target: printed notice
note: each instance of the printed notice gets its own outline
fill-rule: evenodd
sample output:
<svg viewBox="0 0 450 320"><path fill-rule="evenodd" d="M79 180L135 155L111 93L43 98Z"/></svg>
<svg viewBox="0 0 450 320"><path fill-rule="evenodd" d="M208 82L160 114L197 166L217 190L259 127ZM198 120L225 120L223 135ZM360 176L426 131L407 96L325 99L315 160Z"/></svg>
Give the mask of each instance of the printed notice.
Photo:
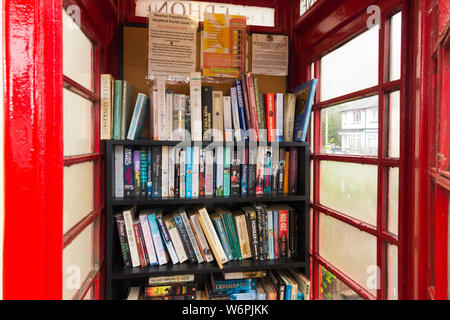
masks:
<svg viewBox="0 0 450 320"><path fill-rule="evenodd" d="M279 35L257 34L252 34L252 70L253 74L280 76L288 76L288 59L289 55L288 50L288 36Z"/></svg>
<svg viewBox="0 0 450 320"><path fill-rule="evenodd" d="M149 39L148 70L149 75L155 76L160 75L186 74L191 72L195 72L196 66L196 53L197 21L192 16L174 14L158 13L151 12L149 16Z"/></svg>

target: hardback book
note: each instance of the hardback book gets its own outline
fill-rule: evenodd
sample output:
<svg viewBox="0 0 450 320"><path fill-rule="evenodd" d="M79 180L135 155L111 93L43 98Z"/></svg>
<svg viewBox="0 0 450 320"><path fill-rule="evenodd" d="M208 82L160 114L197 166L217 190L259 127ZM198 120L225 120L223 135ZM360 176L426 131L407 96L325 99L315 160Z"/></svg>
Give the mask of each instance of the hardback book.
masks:
<svg viewBox="0 0 450 320"><path fill-rule="evenodd" d="M275 97L275 141L279 142L283 142L283 136L284 132L283 128L284 124L284 94L280 93L276 93L274 97Z"/></svg>
<svg viewBox="0 0 450 320"><path fill-rule="evenodd" d="M285 106L284 119L284 125L283 129L284 135L284 141L288 142L292 142L293 140L294 134L295 112L296 102L296 98L295 94L289 93L286 96Z"/></svg>
<svg viewBox="0 0 450 320"><path fill-rule="evenodd" d="M200 222L198 215L199 215L197 211L192 210L188 213L192 228L197 237L199 245L204 254L206 262L210 262L214 260L213 252L212 251L209 245L202 228Z"/></svg>
<svg viewBox="0 0 450 320"><path fill-rule="evenodd" d="M261 281L265 291L267 294L267 300L277 300L277 292L275 288L269 278L262 278Z"/></svg>
<svg viewBox="0 0 450 320"><path fill-rule="evenodd" d="M267 248L267 230L266 217L264 205L260 204L256 204L255 207L257 219L258 227L258 233L259 255L259 260L266 260L267 258L266 252Z"/></svg>
<svg viewBox="0 0 450 320"><path fill-rule="evenodd" d="M167 120L168 122L166 103L166 91L165 76L157 76L155 82L157 97L156 105L157 115L156 119L158 132L157 135L158 140L163 141L168 140L167 131Z"/></svg>
<svg viewBox="0 0 450 320"><path fill-rule="evenodd" d="M246 116L244 98L243 93L242 84L240 80L236 80L236 89L238 106L240 123L240 127L242 130L242 138L244 141L248 141L248 134L247 129L248 131Z"/></svg>
<svg viewBox="0 0 450 320"><path fill-rule="evenodd" d="M223 96L223 117L224 137L224 141L230 142L234 141L233 132L232 110L231 107L231 97L229 96Z"/></svg>
<svg viewBox="0 0 450 320"><path fill-rule="evenodd" d="M259 141L267 141L267 129L265 115L264 105L261 98L262 96L261 92L259 90L258 79L255 75L253 78L255 96L256 104L257 117L258 121L259 133Z"/></svg>
<svg viewBox="0 0 450 320"><path fill-rule="evenodd" d="M271 208L267 208L272 211L273 223L273 237L274 255L274 259L278 259L280 257L279 248L279 218L278 211L276 208L270 207Z"/></svg>
<svg viewBox="0 0 450 320"><path fill-rule="evenodd" d="M180 263L181 263L185 262L188 258L187 254L183 245L182 240L178 231L172 215L166 215L162 218L166 226L171 240L175 250L177 256ZM150 282L150 277L149 280Z"/></svg>
<svg viewBox="0 0 450 320"><path fill-rule="evenodd" d="M101 140L107 140L112 139L113 135L113 110L114 88L114 78L109 74L101 74L101 80L100 115L100 136Z"/></svg>
<svg viewBox="0 0 450 320"><path fill-rule="evenodd" d="M136 103L131 120L129 130L127 135L127 139L132 140L140 139L139 138L144 127L147 117L148 108L149 102L148 96L144 95L146 94L139 93L137 99Z"/></svg>
<svg viewBox="0 0 450 320"><path fill-rule="evenodd" d="M250 278L226 280L221 273L212 273L211 276L211 280L212 288L214 292L227 292L237 290L256 290L256 278Z"/></svg>
<svg viewBox="0 0 450 320"><path fill-rule="evenodd" d="M162 150L161 146L153 146L151 147L152 153L152 197L155 198L161 198L162 168Z"/></svg>
<svg viewBox="0 0 450 320"><path fill-rule="evenodd" d="M180 217L181 217L188 235L190 241L195 255L196 257L197 262L200 263L204 262L204 260L200 251L198 244L191 226L189 222L188 215L187 217L186 211L183 207L179 212L180 212Z"/></svg>
<svg viewBox="0 0 450 320"><path fill-rule="evenodd" d="M215 190L216 190L215 196L218 197L223 197L224 195L224 147L222 146L218 146L216 147L215 156L215 162L216 166L215 170L216 174L215 184L216 188Z"/></svg>
<svg viewBox="0 0 450 320"><path fill-rule="evenodd" d="M233 147L224 147L224 162L223 181L224 179L223 186L224 184L223 190L224 188L223 196L225 197L229 197L231 193L231 179L230 181L231 175L231 148Z"/></svg>
<svg viewBox="0 0 450 320"><path fill-rule="evenodd" d="M226 235L225 227L221 218L217 213L214 213L209 216L214 224L215 227L220 240L223 248L228 260L229 261L233 260L233 257L230 244Z"/></svg>
<svg viewBox="0 0 450 320"><path fill-rule="evenodd" d="M134 86L129 82L123 79L122 100L121 116L120 139L125 140L128 132L131 119L133 111Z"/></svg>
<svg viewBox="0 0 450 320"><path fill-rule="evenodd" d="M130 249L128 244L127 235L125 227L125 224L122 213L115 215L116 222L117 226L119 239L121 248L122 256L124 264L124 267L132 267L131 257L130 253Z"/></svg>
<svg viewBox="0 0 450 320"><path fill-rule="evenodd" d="M159 265L163 265L167 263L168 261L167 252L166 254L164 243L159 229L158 224L156 217L156 213L153 212L147 216L153 241L154 246L158 261Z"/></svg>
<svg viewBox="0 0 450 320"><path fill-rule="evenodd" d="M129 147L125 146L123 148L123 175L124 197L126 198L130 198L134 197L134 170L133 155L134 151L133 147Z"/></svg>
<svg viewBox="0 0 450 320"><path fill-rule="evenodd" d="M191 140L192 136L191 131L191 109L190 102L191 100L189 96L186 96L185 105L185 135L186 133L184 140Z"/></svg>
<svg viewBox="0 0 450 320"><path fill-rule="evenodd" d="M248 195L248 175L249 163L248 165L249 159L249 149L247 148L243 148L241 157L242 161L241 168L241 196L244 197Z"/></svg>
<svg viewBox="0 0 450 320"><path fill-rule="evenodd" d="M237 260L242 260L242 253L238 235L237 228L234 217L233 213L230 210L226 209L227 214L226 215L230 224L231 236L234 242L235 254Z"/></svg>
<svg viewBox="0 0 450 320"><path fill-rule="evenodd" d="M249 148L248 151L248 195L253 197L256 193L257 171L257 148Z"/></svg>
<svg viewBox="0 0 450 320"><path fill-rule="evenodd" d="M158 265L158 262L155 250L148 220L148 214L150 214L150 210L144 210L139 213L139 219L141 224L143 236L147 251L149 259L149 263L151 267L152 266Z"/></svg>
<svg viewBox="0 0 450 320"><path fill-rule="evenodd" d="M268 250L269 254L268 259L272 260L275 259L274 248L274 233L273 228L274 230L273 221L273 212L268 207L266 211L267 215L267 219L268 223L267 227L268 235Z"/></svg>
<svg viewBox="0 0 450 320"><path fill-rule="evenodd" d="M174 147L175 159L175 173L174 182L175 194L175 198L180 198L180 177L181 173L180 162L180 149Z"/></svg>
<svg viewBox="0 0 450 320"><path fill-rule="evenodd" d="M228 261L227 257L225 253L219 238L212 223L211 219L205 207L197 208L199 215L199 220L202 227L204 233L220 269L223 269L223 264L227 263Z"/></svg>
<svg viewBox="0 0 450 320"><path fill-rule="evenodd" d="M176 254L174 246L171 239L167 228L163 220L162 214L160 210L156 215L156 219L161 233L161 236L163 240L169 254L171 260L173 264L177 264L179 261L177 254Z"/></svg>
<svg viewBox="0 0 450 320"><path fill-rule="evenodd" d="M211 150L205 150L205 195L208 196L212 196L213 194L213 176L214 164L213 166L214 160L214 152Z"/></svg>
<svg viewBox="0 0 450 320"><path fill-rule="evenodd" d="M264 169L264 195L271 195L272 185L272 148L273 147L269 146L265 148Z"/></svg>
<svg viewBox="0 0 450 320"><path fill-rule="evenodd" d="M242 259L248 259L252 257L251 247L248 229L245 213L239 210L233 211L234 223L238 238L238 246L239 244Z"/></svg>
<svg viewBox="0 0 450 320"><path fill-rule="evenodd" d="M116 145L114 148L114 171L113 175L114 179L114 196L120 198L124 197L124 167L123 163L124 159L124 146L122 145Z"/></svg>
<svg viewBox="0 0 450 320"><path fill-rule="evenodd" d="M147 150L148 151L147 156L147 195L148 197L152 197L152 188L153 184L152 179L153 179L152 174L153 169L152 160L152 147L148 147Z"/></svg>
<svg viewBox="0 0 450 320"><path fill-rule="evenodd" d="M234 159L232 160L231 169L230 186L231 196L240 196L240 192L241 190L240 186L241 178L240 180L241 174L241 168L239 156L237 153L234 153Z"/></svg>
<svg viewBox="0 0 450 320"><path fill-rule="evenodd" d="M286 208L278 208L279 226L278 231L279 229L279 236L280 258L284 258L288 256L288 252L289 232L289 210L286 210Z"/></svg>
<svg viewBox="0 0 450 320"><path fill-rule="evenodd" d="M168 194L169 198L175 198L175 155L176 147L169 147L168 153L169 157L168 162Z"/></svg>
<svg viewBox="0 0 450 320"><path fill-rule="evenodd" d="M183 275L163 276L159 276L149 277L146 284L151 285L172 284L181 283L194 282L195 280L195 275L193 274L181 274Z"/></svg>
<svg viewBox="0 0 450 320"><path fill-rule="evenodd" d="M173 140L173 113L174 107L173 109L174 99L174 95L172 90L166 90L166 121L164 126L166 130L166 140L171 141Z"/></svg>
<svg viewBox="0 0 450 320"><path fill-rule="evenodd" d="M310 120L311 112L314 101L315 94L316 88L318 81L317 79L313 79L297 87L294 91L296 98L294 130L294 141L306 141L306 137Z"/></svg>
<svg viewBox="0 0 450 320"><path fill-rule="evenodd" d="M256 288L256 300L267 300L267 295L261 281L257 281Z"/></svg>
<svg viewBox="0 0 450 320"><path fill-rule="evenodd" d="M186 122L185 117L186 119L186 96L182 94L174 94L173 115L173 141L184 141L186 137L185 130Z"/></svg>
<svg viewBox="0 0 450 320"><path fill-rule="evenodd" d="M215 214L217 214L221 219L226 238L227 238L231 253L231 259L228 260L238 260L237 255L236 248L231 228L230 221L229 221L226 209L220 208L216 208L215 210ZM214 223L214 218L213 221Z"/></svg>
<svg viewBox="0 0 450 320"><path fill-rule="evenodd" d="M286 196L289 192L289 180L290 162L289 164L290 158L290 153L288 148L285 153L285 162L284 175L283 190L283 194L286 194Z"/></svg>
<svg viewBox="0 0 450 320"><path fill-rule="evenodd" d="M293 276L296 281L298 285L298 289L304 296L304 300L310 300L310 281L306 276L296 269L292 268L287 271Z"/></svg>
<svg viewBox="0 0 450 320"><path fill-rule="evenodd" d="M267 132L267 141L270 142L274 142L276 141L275 132L275 108L274 93L267 93L265 96L265 110L266 114Z"/></svg>
<svg viewBox="0 0 450 320"><path fill-rule="evenodd" d="M122 80L115 80L114 83L114 88L113 117L114 121L113 128L113 139L118 140L120 140L121 128L122 120L121 122L122 114L122 108L123 88L123 84Z"/></svg>
<svg viewBox="0 0 450 320"><path fill-rule="evenodd" d="M202 148L200 150L199 175L199 197L205 197L205 185L206 165L206 149Z"/></svg>
<svg viewBox="0 0 450 320"><path fill-rule="evenodd" d="M231 100L232 118L233 122L234 136L235 141L239 142L242 141L242 131L240 123L240 113L236 87L232 87L230 90Z"/></svg>
<svg viewBox="0 0 450 320"><path fill-rule="evenodd" d="M187 254L188 258L191 263L196 263L197 259L191 242L182 218L180 214L180 210L178 208L173 215L173 218L183 244L185 251Z"/></svg>
<svg viewBox="0 0 450 320"><path fill-rule="evenodd" d="M248 104L247 106L248 110L247 115L249 115L250 122L249 127L253 128L252 133L253 138L252 141L258 141L259 137L259 130L257 113L256 106L256 101L254 89L253 76L250 72L243 75L243 79L245 78L244 86L245 90L244 97L246 92L248 99Z"/></svg>
<svg viewBox="0 0 450 320"><path fill-rule="evenodd" d="M202 136L204 141L211 141L212 133L212 128L213 106L213 91L211 86L202 86L201 90L202 112Z"/></svg>
<svg viewBox="0 0 450 320"><path fill-rule="evenodd" d="M162 146L161 149L162 149L161 162L161 197L166 199L169 195L169 176L168 178L169 172L169 147L167 146Z"/></svg>
<svg viewBox="0 0 450 320"><path fill-rule="evenodd" d="M141 154L140 149L135 149L133 153L133 157L134 177L134 197L135 197L139 198L141 194L141 176L140 172L141 168Z"/></svg>
<svg viewBox="0 0 450 320"><path fill-rule="evenodd" d="M199 194L199 167L200 147L198 146L193 146L192 149L192 197L194 198L198 198Z"/></svg>
<svg viewBox="0 0 450 320"><path fill-rule="evenodd" d="M256 210L252 207L247 206L240 208L245 212L247 227L248 225L249 240L250 238L251 250L253 260L260 260L259 237L259 228L257 214Z"/></svg>
<svg viewBox="0 0 450 320"><path fill-rule="evenodd" d="M280 148L280 153L278 171L277 179L276 184L277 188L277 192L278 196L283 194L284 182L285 166L286 160L286 151L284 148Z"/></svg>
<svg viewBox="0 0 450 320"><path fill-rule="evenodd" d="M147 147L141 147L140 150L140 196L141 198L145 198L147 197L148 177L148 151Z"/></svg>
<svg viewBox="0 0 450 320"><path fill-rule="evenodd" d="M202 98L201 85L201 72L195 72L190 74L190 105L191 127L190 125L191 133L191 141L202 141L202 103L201 96Z"/></svg>
<svg viewBox="0 0 450 320"><path fill-rule="evenodd" d="M186 179L185 183L186 193L186 198L191 200L193 196L192 191L193 176L192 175L193 167L192 160L192 146L188 146L186 149Z"/></svg>
<svg viewBox="0 0 450 320"><path fill-rule="evenodd" d="M224 141L224 123L223 100L223 91L213 91L213 97L212 128L213 130L212 135L213 141Z"/></svg>
<svg viewBox="0 0 450 320"><path fill-rule="evenodd" d="M298 193L297 186L298 180L297 182L298 171L297 173L298 165L298 149L294 147L291 147L289 153L289 194L293 194L294 195Z"/></svg>
<svg viewBox="0 0 450 320"><path fill-rule="evenodd" d="M158 124L159 117L158 102L158 90L155 81L155 83L151 90L151 97L152 97L150 105L150 131L150 138L154 141L160 140L158 138L159 129Z"/></svg>
<svg viewBox="0 0 450 320"><path fill-rule="evenodd" d="M186 151L184 150L180 150L180 187L179 185L180 193L180 198L186 198Z"/></svg>
<svg viewBox="0 0 450 320"><path fill-rule="evenodd" d="M257 151L257 158L256 173L256 177L255 192L257 196L263 195L264 194L265 172L265 150L266 148L262 146L258 146Z"/></svg>
<svg viewBox="0 0 450 320"><path fill-rule="evenodd" d="M133 221L134 215L136 211L136 206L135 206L128 208L123 211L123 218L125 223L125 227L127 236L128 244L129 245L132 264L133 267L137 267L140 266L140 262L138 250L136 242L136 239L133 227Z"/></svg>
<svg viewBox="0 0 450 320"><path fill-rule="evenodd" d="M259 271L254 271L234 272L223 272L223 276L225 280L249 279L261 279L267 277L267 271L263 271L261 270Z"/></svg>

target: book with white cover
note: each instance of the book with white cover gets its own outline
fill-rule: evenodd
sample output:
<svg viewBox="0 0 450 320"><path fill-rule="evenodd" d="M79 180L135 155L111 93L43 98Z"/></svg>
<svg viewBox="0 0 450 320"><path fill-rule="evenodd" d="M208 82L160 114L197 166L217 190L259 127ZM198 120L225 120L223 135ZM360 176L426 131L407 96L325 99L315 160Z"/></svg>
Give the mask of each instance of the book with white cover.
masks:
<svg viewBox="0 0 450 320"><path fill-rule="evenodd" d="M218 146L217 145L215 154L216 170L216 196L221 197L225 196L224 195L224 147L222 146Z"/></svg>
<svg viewBox="0 0 450 320"><path fill-rule="evenodd" d="M113 135L113 111L114 89L114 78L109 74L101 74L101 89L100 112L100 140L107 140L112 139Z"/></svg>
<svg viewBox="0 0 450 320"><path fill-rule="evenodd" d="M233 122L234 134L236 141L238 142L242 141L241 127L240 124L239 107L238 102L237 91L236 87L232 87L230 90L231 98L232 118Z"/></svg>
<svg viewBox="0 0 450 320"><path fill-rule="evenodd" d="M224 126L223 103L223 92L221 91L213 91L213 113L212 117L213 133L213 141L224 141Z"/></svg>
<svg viewBox="0 0 450 320"><path fill-rule="evenodd" d="M191 118L191 141L202 141L202 129L201 94L201 72L194 72L190 74L190 96Z"/></svg>
<svg viewBox="0 0 450 320"><path fill-rule="evenodd" d="M190 211L189 214L188 213L194 232L196 233L198 240L199 243L205 256L207 262L210 262L214 260L214 257L212 252L209 246L206 238L203 231L198 217L198 213L194 211Z"/></svg>
<svg viewBox="0 0 450 320"><path fill-rule="evenodd" d="M150 228L148 221L148 215L150 214L150 210L144 210L139 213L139 219L141 224L143 236L144 236L144 240L151 266L159 264L157 259L156 254L154 247L153 240L151 233Z"/></svg>
<svg viewBox="0 0 450 320"><path fill-rule="evenodd" d="M280 93L276 93L278 94L275 94L275 138L277 142L281 142L283 141L284 129L283 130L284 124L284 94Z"/></svg>
<svg viewBox="0 0 450 320"><path fill-rule="evenodd" d="M182 220L186 230L188 236L194 251L195 255L197 259L198 263L200 263L204 262L204 260L201 253L199 248L189 221L188 217L184 208L183 207L180 211L180 216Z"/></svg>
<svg viewBox="0 0 450 320"><path fill-rule="evenodd" d="M164 198L168 197L169 193L169 176L168 178L169 170L169 147L167 146L162 146L161 169L161 196Z"/></svg>
<svg viewBox="0 0 450 320"><path fill-rule="evenodd" d="M187 255L184 248L182 241L177 229L174 221L173 220L173 216L171 213L170 215L166 215L163 219L166 226L168 230L173 245L175 249L176 254L180 263L182 263L188 259Z"/></svg>
<svg viewBox="0 0 450 320"><path fill-rule="evenodd" d="M114 196L117 197L124 197L124 189L123 168L123 145L116 145L114 151L114 185L114 189L115 191Z"/></svg>
<svg viewBox="0 0 450 320"><path fill-rule="evenodd" d="M180 192L180 198L182 198L182 199L186 197L186 151L182 150L180 150L180 180L179 178L180 184L179 188Z"/></svg>
<svg viewBox="0 0 450 320"><path fill-rule="evenodd" d="M182 94L174 94L173 117L173 139L171 140L178 141L184 141L186 136L185 132L186 126L185 122L186 110L186 96Z"/></svg>
<svg viewBox="0 0 450 320"><path fill-rule="evenodd" d="M229 96L224 96L223 99L223 108L224 128L224 140L228 142L232 142L233 140L233 125L232 118L231 101L231 97Z"/></svg>
<svg viewBox="0 0 450 320"><path fill-rule="evenodd" d="M158 119L159 115L158 108L158 91L156 86L155 84L152 88L150 93L152 98L151 100L150 109L150 137L155 141L159 140L158 139Z"/></svg>
<svg viewBox="0 0 450 320"><path fill-rule="evenodd" d="M166 90L166 102L167 122L165 123L167 140L172 142L173 138L173 110L174 96L173 91L169 90Z"/></svg>
<svg viewBox="0 0 450 320"><path fill-rule="evenodd" d="M166 134L167 128L167 116L166 99L166 95L165 76L157 76L156 79L157 99L156 104L157 102L158 119L157 117L158 127L158 140L163 141L167 140L168 138Z"/></svg>
<svg viewBox="0 0 450 320"><path fill-rule="evenodd" d="M153 240L154 246L158 261L159 265L163 265L167 263L168 261L168 257L164 247L163 239L162 239L157 220L156 219L156 213L153 212L147 216Z"/></svg>
<svg viewBox="0 0 450 320"><path fill-rule="evenodd" d="M127 233L128 244L130 249L130 253L133 267L137 267L140 266L140 261L137 247L135 235L133 227L133 218L136 210L136 206L134 206L130 208L123 211L123 216L125 224L126 233Z"/></svg>

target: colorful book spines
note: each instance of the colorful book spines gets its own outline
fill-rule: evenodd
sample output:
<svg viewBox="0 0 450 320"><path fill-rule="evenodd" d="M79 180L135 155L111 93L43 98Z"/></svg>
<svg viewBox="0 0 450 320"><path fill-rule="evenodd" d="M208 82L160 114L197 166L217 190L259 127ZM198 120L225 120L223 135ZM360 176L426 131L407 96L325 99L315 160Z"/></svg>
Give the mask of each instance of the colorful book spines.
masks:
<svg viewBox="0 0 450 320"><path fill-rule="evenodd" d="M129 147L124 147L124 160L123 158L124 174L123 178L124 180L124 194L125 198L129 198L134 196L134 174L133 153L133 148Z"/></svg>

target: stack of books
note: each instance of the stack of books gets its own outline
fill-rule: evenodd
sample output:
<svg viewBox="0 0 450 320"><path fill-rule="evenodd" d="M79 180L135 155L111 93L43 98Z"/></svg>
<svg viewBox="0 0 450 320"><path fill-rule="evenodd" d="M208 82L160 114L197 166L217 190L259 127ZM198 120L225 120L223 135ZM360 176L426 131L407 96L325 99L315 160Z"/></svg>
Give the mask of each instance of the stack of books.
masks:
<svg viewBox="0 0 450 320"><path fill-rule="evenodd" d="M236 148L224 146L217 146L212 149L208 147L190 146L181 148L169 146L141 146L137 147L119 145L114 147L113 182L113 196L117 198L180 198L187 199L207 197L258 196L294 195L298 194L297 170L298 166L298 148L294 147L281 148L269 146L265 146Z"/></svg>
<svg viewBox="0 0 450 320"><path fill-rule="evenodd" d="M196 287L195 276L192 274L188 274L186 275L165 276L155 277L150 277L145 288L145 300L196 300Z"/></svg>
<svg viewBox="0 0 450 320"><path fill-rule="evenodd" d="M171 212L164 213L162 209L148 209L140 211L138 215L134 206L115 216L123 260L125 268L134 267L151 267L170 263L175 264L188 262L195 263L211 262L215 260L221 269L229 261L240 261L246 259L252 259L260 261L296 257L298 245L298 217L294 209L284 205L274 206L268 206L261 204L257 204L232 211L222 208L216 208L210 214L204 206L193 209L180 208Z"/></svg>

